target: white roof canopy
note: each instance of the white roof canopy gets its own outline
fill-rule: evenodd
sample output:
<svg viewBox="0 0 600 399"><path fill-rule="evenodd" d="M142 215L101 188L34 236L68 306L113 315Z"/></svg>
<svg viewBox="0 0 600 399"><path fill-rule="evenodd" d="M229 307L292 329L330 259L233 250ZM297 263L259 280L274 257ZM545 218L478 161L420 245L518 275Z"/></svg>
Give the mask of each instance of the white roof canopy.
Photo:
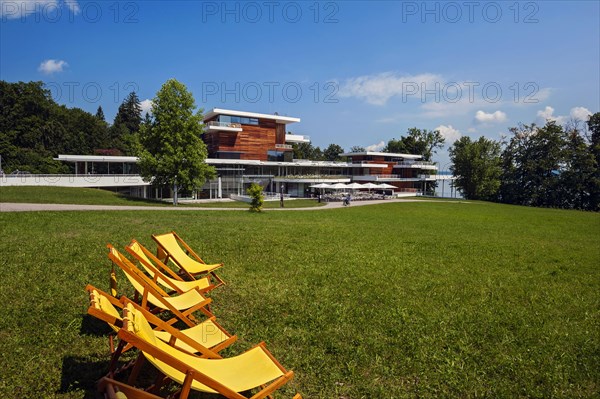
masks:
<svg viewBox="0 0 600 399"><path fill-rule="evenodd" d="M243 117L264 119L273 120L278 123L286 124L291 123L300 122L300 118L270 114L266 114L249 112L232 110L222 109L218 108L214 108L204 116L204 121L214 118L216 116L221 115L236 116Z"/></svg>

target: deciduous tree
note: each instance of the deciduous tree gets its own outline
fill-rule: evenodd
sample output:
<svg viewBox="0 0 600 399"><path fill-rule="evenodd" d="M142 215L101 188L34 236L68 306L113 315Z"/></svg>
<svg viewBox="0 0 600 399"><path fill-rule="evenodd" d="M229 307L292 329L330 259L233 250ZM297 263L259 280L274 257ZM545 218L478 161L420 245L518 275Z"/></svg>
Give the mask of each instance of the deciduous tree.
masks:
<svg viewBox="0 0 600 399"><path fill-rule="evenodd" d="M325 160L330 161L339 161L343 158L339 156L344 152L344 149L340 146L336 144L330 144L323 152L323 156Z"/></svg>
<svg viewBox="0 0 600 399"><path fill-rule="evenodd" d="M500 157L501 147L499 142L481 137L477 141L473 141L467 136L463 136L455 142L449 151L453 165L449 168L455 177L455 186L460 189L466 199L485 200L495 200L500 186L501 166L501 159Z"/></svg>
<svg viewBox="0 0 600 399"><path fill-rule="evenodd" d="M214 176L215 172L213 167L206 164L207 150L205 143L201 139L203 128L201 110L195 111L196 105L192 95L183 84L174 79L169 79L160 89L153 100L152 110L153 118L150 124L144 124L141 131L140 172L144 179L155 185L172 187L173 193L173 204L177 205L177 199L180 188L190 189L199 188L205 183L206 179Z"/></svg>

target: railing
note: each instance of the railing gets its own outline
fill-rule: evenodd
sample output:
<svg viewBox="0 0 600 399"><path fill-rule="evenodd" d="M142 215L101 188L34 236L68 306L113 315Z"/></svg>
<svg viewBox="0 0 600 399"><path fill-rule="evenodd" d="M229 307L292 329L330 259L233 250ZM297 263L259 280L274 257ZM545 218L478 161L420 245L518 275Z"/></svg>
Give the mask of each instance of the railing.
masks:
<svg viewBox="0 0 600 399"><path fill-rule="evenodd" d="M306 140L311 141L310 136L306 135L294 134L286 134L286 138L289 138L293 140L296 139L302 138L302 140Z"/></svg>
<svg viewBox="0 0 600 399"><path fill-rule="evenodd" d="M286 144L275 144L275 148L278 149L278 148L281 149L291 149L293 148L292 145Z"/></svg>
<svg viewBox="0 0 600 399"><path fill-rule="evenodd" d="M223 122L215 121L211 121L206 124L209 126L224 127L233 128L241 128L241 124L237 123Z"/></svg>
<svg viewBox="0 0 600 399"><path fill-rule="evenodd" d="M397 166L411 167L424 166L433 166L437 165L433 162L423 161L406 162L404 161L399 161L398 163L397 161Z"/></svg>

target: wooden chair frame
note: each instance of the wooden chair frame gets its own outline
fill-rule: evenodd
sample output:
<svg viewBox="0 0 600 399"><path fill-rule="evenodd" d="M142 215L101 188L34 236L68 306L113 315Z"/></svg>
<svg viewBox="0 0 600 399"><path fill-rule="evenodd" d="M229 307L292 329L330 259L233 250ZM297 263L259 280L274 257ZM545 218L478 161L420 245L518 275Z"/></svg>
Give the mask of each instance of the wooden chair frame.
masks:
<svg viewBox="0 0 600 399"><path fill-rule="evenodd" d="M200 297L203 298L200 302L186 309L179 309L174 306L165 299L171 297L168 293L163 290L152 280L141 271L130 261L116 250L111 244L106 244L109 250L108 257L115 264L125 273L139 284L143 289L143 293L136 290L136 294L141 295L141 306L153 312L160 312L168 310L175 316L167 323L172 324L179 320L185 323L189 327L194 327L197 323L197 319L193 316L193 312L200 311L208 317L215 316L207 309L212 300L204 297L200 290L196 290ZM150 293L160 304L154 303L154 307L150 307L149 297ZM113 251L119 255L119 258L113 254Z"/></svg>
<svg viewBox="0 0 600 399"><path fill-rule="evenodd" d="M178 339L195 349L196 353L187 352L200 357L211 358L221 358L219 352L233 344L237 339L237 335L232 335L223 328L216 320L214 316L210 318L211 321L227 339L216 345L210 348L205 346L189 337L185 334L185 330L180 330L175 328L169 323L161 319L137 304L135 302L124 296L118 300L107 293L91 285L87 285L86 288L90 295L90 305L88 309L88 314L101 320L118 328L123 328L123 320L115 318L114 316L97 309L93 302L97 299L92 297L94 291L103 296L116 308L122 310L128 303L142 313L148 322L152 325L154 330L159 331L168 331L171 337L168 343L174 347ZM109 335L110 350L111 354L115 353L113 336ZM121 353L129 350L132 346L126 346L121 349ZM179 347L179 350L185 351Z"/></svg>
<svg viewBox="0 0 600 399"><path fill-rule="evenodd" d="M148 392L131 386L109 377L104 377L98 381L97 386L98 392L106 399L117 399L117 392L121 392L125 394L128 399L162 399L160 397Z"/></svg>
<svg viewBox="0 0 600 399"><path fill-rule="evenodd" d="M156 358L181 372L186 376L181 387L179 394L179 399L186 399L190 393L192 388L192 382L195 380L216 391L227 398L232 399L248 399L239 393L234 391L184 362L143 339L128 330L129 316L127 307L124 310L124 326L118 333L120 339L138 348L142 353L146 353ZM251 397L251 399L260 399L270 397L271 394L293 378L293 371L287 371L273 356L266 348L264 342L258 345L268 355L273 362L281 371L282 375L270 383L261 387L260 391ZM293 399L302 399L298 393ZM143 362L142 355L137 360ZM130 379L129 383L134 383Z"/></svg>
<svg viewBox="0 0 600 399"><path fill-rule="evenodd" d="M153 281L157 283L158 277L162 277L162 281L166 283L172 291L179 293L184 293L177 285L172 282L172 280L187 282L180 275L176 273L169 267L159 259L149 250L136 240L134 238L129 245L124 248L130 254L144 267L152 271L152 274L154 274ZM136 243L143 253L151 262L149 262L138 254L132 247ZM200 292L205 293L210 291L216 287L210 283L207 288L200 289ZM208 277L205 277L208 281Z"/></svg>

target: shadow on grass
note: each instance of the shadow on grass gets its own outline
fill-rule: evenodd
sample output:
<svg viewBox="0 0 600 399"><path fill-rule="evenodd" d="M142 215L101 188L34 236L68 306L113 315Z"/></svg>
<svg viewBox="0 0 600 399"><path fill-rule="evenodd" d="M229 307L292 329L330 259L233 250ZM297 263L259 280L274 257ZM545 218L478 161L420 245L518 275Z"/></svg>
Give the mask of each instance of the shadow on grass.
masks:
<svg viewBox="0 0 600 399"><path fill-rule="evenodd" d="M82 316L82 320L79 335L103 336L107 336L114 332L107 323L92 316L86 314Z"/></svg>
<svg viewBox="0 0 600 399"><path fill-rule="evenodd" d="M108 372L108 360L96 361L92 361L84 357L74 356L67 356L63 358L62 368L61 385L57 393L62 394L81 390L85 391L84 399L93 399L98 397L96 386L96 382Z"/></svg>

